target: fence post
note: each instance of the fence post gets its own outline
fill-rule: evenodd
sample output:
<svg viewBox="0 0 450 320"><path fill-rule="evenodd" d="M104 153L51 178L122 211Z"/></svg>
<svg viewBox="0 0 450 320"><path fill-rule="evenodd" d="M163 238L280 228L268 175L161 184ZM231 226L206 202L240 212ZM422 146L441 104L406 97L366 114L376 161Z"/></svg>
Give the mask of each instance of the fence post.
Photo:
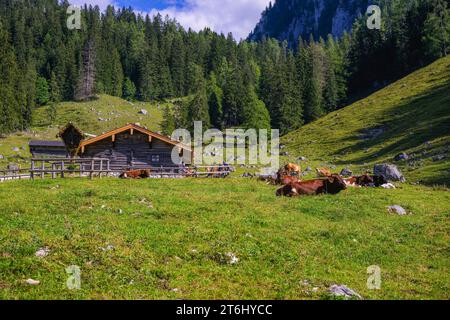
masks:
<svg viewBox="0 0 450 320"><path fill-rule="evenodd" d="M56 164L54 163L52 163L52 171L51 175L52 179L55 179L56 177Z"/></svg>
<svg viewBox="0 0 450 320"><path fill-rule="evenodd" d="M107 177L109 177L110 171L110 161L111 160L107 159Z"/></svg>
<svg viewBox="0 0 450 320"><path fill-rule="evenodd" d="M41 167L41 179L44 179L45 173L45 162L46 161L42 160Z"/></svg>
<svg viewBox="0 0 450 320"><path fill-rule="evenodd" d="M62 160L61 163L61 178L64 178L65 176L65 172L64 174L65 168L64 160Z"/></svg>
<svg viewBox="0 0 450 320"><path fill-rule="evenodd" d="M95 163L93 159L91 162L90 180L91 179L93 178L93 172L95 169Z"/></svg>
<svg viewBox="0 0 450 320"><path fill-rule="evenodd" d="M30 173L30 177L33 181L34 179L34 166L35 168L34 160L32 160L31 163Z"/></svg>
<svg viewBox="0 0 450 320"><path fill-rule="evenodd" d="M103 164L103 159L101 159L100 162L100 169L99 167L100 171L99 174L99 178L103 177L102 176Z"/></svg>

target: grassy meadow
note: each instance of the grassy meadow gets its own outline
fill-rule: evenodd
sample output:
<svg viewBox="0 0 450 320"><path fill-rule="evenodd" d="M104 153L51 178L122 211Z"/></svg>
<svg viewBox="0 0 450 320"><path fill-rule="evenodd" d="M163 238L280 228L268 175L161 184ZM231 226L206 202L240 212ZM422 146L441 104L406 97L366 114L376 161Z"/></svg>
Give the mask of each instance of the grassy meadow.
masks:
<svg viewBox="0 0 450 320"><path fill-rule="evenodd" d="M404 185L395 190L373 189L351 189L334 196L330 195L292 199L274 197L275 187L250 179L235 178L221 179L142 180L126 181L115 179L73 179L0 182L0 299L329 299L328 287L333 284L344 284L360 293L366 299L450 299L449 240L450 193L446 189ZM81 269L81 289L73 291L66 288L66 267L77 264ZM382 290L367 290L367 270L372 264L381 267ZM388 213L387 206L398 204L404 207L410 214L402 217ZM35 257L35 252L44 246L50 249L49 256ZM29 278L40 280L40 285L32 286L24 283ZM239 261L231 265L228 253L234 254Z"/></svg>

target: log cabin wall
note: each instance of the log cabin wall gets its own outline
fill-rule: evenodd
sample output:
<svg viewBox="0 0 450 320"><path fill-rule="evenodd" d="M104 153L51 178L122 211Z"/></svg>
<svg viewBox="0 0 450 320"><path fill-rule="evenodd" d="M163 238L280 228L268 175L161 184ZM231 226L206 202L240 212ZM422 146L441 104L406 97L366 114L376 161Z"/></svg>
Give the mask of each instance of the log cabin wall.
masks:
<svg viewBox="0 0 450 320"><path fill-rule="evenodd" d="M166 167L176 166L171 159L171 155L173 146L163 141L153 138L149 143L149 136L135 130L131 136L130 131L121 133L115 135L115 141L110 137L86 146L82 157L87 158L106 158L111 160L110 166L112 171L120 171L130 169L140 169L165 166Z"/></svg>

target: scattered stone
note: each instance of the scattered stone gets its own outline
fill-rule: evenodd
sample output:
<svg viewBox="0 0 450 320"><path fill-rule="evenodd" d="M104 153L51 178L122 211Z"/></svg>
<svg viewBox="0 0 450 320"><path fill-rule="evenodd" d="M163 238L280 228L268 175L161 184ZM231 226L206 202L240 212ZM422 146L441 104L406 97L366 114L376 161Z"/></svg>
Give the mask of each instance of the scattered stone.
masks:
<svg viewBox="0 0 450 320"><path fill-rule="evenodd" d="M353 176L353 172L348 168L344 168L340 173L341 176L348 177Z"/></svg>
<svg viewBox="0 0 450 320"><path fill-rule="evenodd" d="M50 249L47 247L43 247L45 248L40 248L35 254L36 257L40 257L40 258L48 256L49 252L50 254Z"/></svg>
<svg viewBox="0 0 450 320"><path fill-rule="evenodd" d="M329 292L333 295L339 297L343 297L346 299L355 298L362 299L362 296L353 290L344 285L334 285L329 288Z"/></svg>
<svg viewBox="0 0 450 320"><path fill-rule="evenodd" d="M118 209L118 214L122 214L123 212L123 210L122 209Z"/></svg>
<svg viewBox="0 0 450 320"><path fill-rule="evenodd" d="M40 281L39 280L35 280L30 278L25 281L27 284L35 286L40 284Z"/></svg>
<svg viewBox="0 0 450 320"><path fill-rule="evenodd" d="M20 150L18 147L14 147L13 149L12 147L12 151L17 152L21 151Z"/></svg>
<svg viewBox="0 0 450 320"><path fill-rule="evenodd" d="M436 162L446 159L446 155L442 154L440 155L435 156L432 158L433 162Z"/></svg>
<svg viewBox="0 0 450 320"><path fill-rule="evenodd" d="M297 159L300 161L307 161L307 158L302 156Z"/></svg>
<svg viewBox="0 0 450 320"><path fill-rule="evenodd" d="M281 151L280 156L289 156L289 152L282 152Z"/></svg>
<svg viewBox="0 0 450 320"><path fill-rule="evenodd" d="M382 188L387 189L396 189L395 185L392 184L392 183L389 183L381 185Z"/></svg>
<svg viewBox="0 0 450 320"><path fill-rule="evenodd" d="M230 252L225 255L228 259L228 263L232 265L235 264L236 264L240 261L239 260L235 254Z"/></svg>
<svg viewBox="0 0 450 320"><path fill-rule="evenodd" d="M141 109L139 112L139 114L146 115L148 114L148 111L145 109Z"/></svg>
<svg viewBox="0 0 450 320"><path fill-rule="evenodd" d="M392 214L396 214L402 216L407 214L406 210L402 207L398 205L388 206L388 211Z"/></svg>
<svg viewBox="0 0 450 320"><path fill-rule="evenodd" d="M399 162L397 161L407 160L409 159L409 155L403 152L404 153L401 153L396 156L395 155L394 161L395 161Z"/></svg>
<svg viewBox="0 0 450 320"><path fill-rule="evenodd" d="M375 165L373 170L374 174L375 175L379 175L383 176L386 180L391 181L396 181L405 182L406 180L403 175L397 167L397 166L389 164L382 164L378 165Z"/></svg>
<svg viewBox="0 0 450 320"><path fill-rule="evenodd" d="M319 288L317 287L313 287L312 289L312 293L313 292L315 293L319 291Z"/></svg>

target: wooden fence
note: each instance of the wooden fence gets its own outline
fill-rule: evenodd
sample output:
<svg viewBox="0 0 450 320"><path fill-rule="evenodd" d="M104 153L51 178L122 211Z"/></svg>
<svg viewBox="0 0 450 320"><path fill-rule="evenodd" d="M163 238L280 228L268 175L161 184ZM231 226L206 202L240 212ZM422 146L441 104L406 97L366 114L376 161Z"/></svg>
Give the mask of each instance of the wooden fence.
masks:
<svg viewBox="0 0 450 320"><path fill-rule="evenodd" d="M0 170L0 181L12 180L19 179L27 179L30 177L29 170L30 169L7 169L5 170Z"/></svg>
<svg viewBox="0 0 450 320"><path fill-rule="evenodd" d="M95 176L102 177L102 175L107 176L113 172L110 169L110 160L101 158L69 158L71 159L63 158L35 158L31 160L30 177L32 179L39 178L43 179L49 175L52 179L59 177L64 178L67 176L78 176L83 177L87 176L92 179Z"/></svg>
<svg viewBox="0 0 450 320"><path fill-rule="evenodd" d="M6 170L0 170L0 181L19 179L53 178L82 177L90 177L88 178L107 176L111 175L116 176L122 172L115 171L111 170L109 159L99 158L32 158L30 169ZM228 166L204 166L182 167L167 167L149 168L151 178L174 178L193 177L198 178L202 177L213 178L224 178L234 171L234 167Z"/></svg>

